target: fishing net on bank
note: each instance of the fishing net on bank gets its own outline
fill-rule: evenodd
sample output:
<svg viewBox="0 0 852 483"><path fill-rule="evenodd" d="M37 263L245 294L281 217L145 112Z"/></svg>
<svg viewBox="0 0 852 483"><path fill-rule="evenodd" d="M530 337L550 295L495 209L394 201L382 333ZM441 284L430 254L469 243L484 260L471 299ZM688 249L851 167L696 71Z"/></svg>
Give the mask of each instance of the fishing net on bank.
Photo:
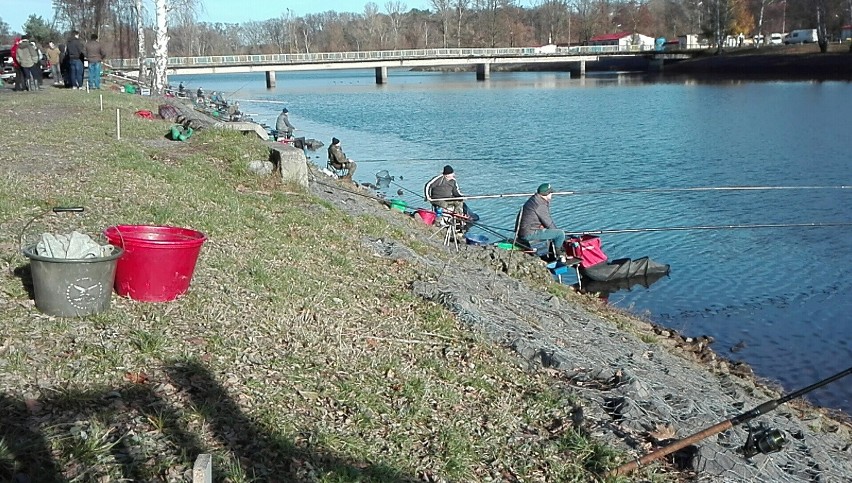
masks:
<svg viewBox="0 0 852 483"><path fill-rule="evenodd" d="M555 372L583 401L583 418L580 429L636 458L705 429L781 396L776 392L755 384L748 368L719 360L703 339L688 339L661 328L641 339L630 331L558 297L535 291L502 273L510 263L511 253L466 249L450 263L433 266L442 274L437 281L418 281L412 286L416 294L445 306L469 326L517 352L533 370L546 369ZM694 481L723 482L846 482L852 473L852 438L849 426L826 417L794 400L748 422L707 438L655 464L677 469ZM786 442L778 452L747 454L758 448L770 449L773 443L779 443L779 433ZM477 259L498 269L485 271L464 264ZM492 295L486 300L479 296L485 288ZM520 264L511 267L524 271Z"/></svg>

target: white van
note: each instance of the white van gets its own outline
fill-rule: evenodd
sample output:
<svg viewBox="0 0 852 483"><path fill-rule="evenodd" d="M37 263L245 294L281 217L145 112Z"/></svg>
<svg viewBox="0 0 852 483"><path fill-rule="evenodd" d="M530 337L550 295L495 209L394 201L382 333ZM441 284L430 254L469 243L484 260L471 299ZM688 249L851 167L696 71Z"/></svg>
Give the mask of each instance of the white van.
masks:
<svg viewBox="0 0 852 483"><path fill-rule="evenodd" d="M785 45L786 44L813 43L818 41L817 33L817 29L799 29L791 32L784 40Z"/></svg>
<svg viewBox="0 0 852 483"><path fill-rule="evenodd" d="M777 33L772 33L770 34L769 43L771 45L778 45L782 44L786 36L785 34Z"/></svg>

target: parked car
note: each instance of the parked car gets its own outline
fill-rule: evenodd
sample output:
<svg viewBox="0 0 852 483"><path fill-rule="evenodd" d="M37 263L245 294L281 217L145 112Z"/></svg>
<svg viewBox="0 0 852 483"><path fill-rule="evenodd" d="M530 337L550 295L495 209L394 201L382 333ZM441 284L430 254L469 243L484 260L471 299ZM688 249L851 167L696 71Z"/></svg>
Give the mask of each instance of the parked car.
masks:
<svg viewBox="0 0 852 483"><path fill-rule="evenodd" d="M784 40L784 44L814 43L818 41L817 30L815 29L801 29L797 30L793 30Z"/></svg>
<svg viewBox="0 0 852 483"><path fill-rule="evenodd" d="M786 34L778 33L771 33L769 39L769 44L772 45L780 45L785 42L784 41Z"/></svg>

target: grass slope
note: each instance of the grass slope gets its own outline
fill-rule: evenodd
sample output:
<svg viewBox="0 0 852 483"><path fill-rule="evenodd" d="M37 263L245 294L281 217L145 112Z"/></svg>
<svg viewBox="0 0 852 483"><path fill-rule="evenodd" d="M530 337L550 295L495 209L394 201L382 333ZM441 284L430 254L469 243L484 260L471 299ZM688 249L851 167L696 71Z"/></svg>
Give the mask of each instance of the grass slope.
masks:
<svg viewBox="0 0 852 483"><path fill-rule="evenodd" d="M102 112L97 94L53 89L37 94L2 94L0 120L7 135L0 158L0 234L0 419L0 481L27 474L33 481L187 481L198 453L213 453L216 481L592 481L614 462L613 452L571 428L572 398L546 374L524 371L515 355L471 332L442 307L412 296L408 285L423 275L414 265L375 256L362 246L363 237L405 237L378 217L352 218L297 188L247 174L246 161L266 158L265 147L235 132L201 131L184 144L163 140L169 123L134 117L136 109L157 109L150 99L104 91ZM28 292L19 236L29 220L56 205L87 207L83 215L44 215L26 230L65 232L75 228L93 235L114 224L166 224L195 228L208 234L188 295L169 303L140 303L114 297L109 311L86 318L55 318L38 313ZM121 140L115 136L116 108L122 121Z"/></svg>

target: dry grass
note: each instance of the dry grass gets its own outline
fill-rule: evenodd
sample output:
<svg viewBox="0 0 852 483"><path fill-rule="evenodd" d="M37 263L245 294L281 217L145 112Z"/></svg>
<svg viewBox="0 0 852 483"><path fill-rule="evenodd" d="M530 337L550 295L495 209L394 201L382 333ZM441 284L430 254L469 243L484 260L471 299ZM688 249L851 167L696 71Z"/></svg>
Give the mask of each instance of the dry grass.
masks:
<svg viewBox="0 0 852 483"><path fill-rule="evenodd" d="M422 274L412 263L375 256L361 245L362 238L403 236L379 218L351 219L326 203L274 181L248 176L243 165L251 159L265 159L265 148L234 132L200 131L186 144L161 141L169 125L132 116L138 108L157 109L145 98L106 92L101 113L97 95L71 91L52 91L36 95L3 93L0 119L10 137L0 156L4 176L0 182L0 268L4 273L0 285L0 480L23 474L37 481L186 481L198 453L212 452L218 481L592 481L614 462L614 453L571 428L569 412L574 400L547 375L523 371L514 355L471 332L443 308L413 296L407 287ZM188 295L169 303L140 303L114 297L109 311L86 318L53 318L35 310L25 282L26 261L18 252L18 235L30 218L57 204L86 206L84 215L48 215L38 222L50 227L72 225L94 235L112 224L166 224L196 228L208 234ZM121 109L122 140L115 139L115 109Z"/></svg>

